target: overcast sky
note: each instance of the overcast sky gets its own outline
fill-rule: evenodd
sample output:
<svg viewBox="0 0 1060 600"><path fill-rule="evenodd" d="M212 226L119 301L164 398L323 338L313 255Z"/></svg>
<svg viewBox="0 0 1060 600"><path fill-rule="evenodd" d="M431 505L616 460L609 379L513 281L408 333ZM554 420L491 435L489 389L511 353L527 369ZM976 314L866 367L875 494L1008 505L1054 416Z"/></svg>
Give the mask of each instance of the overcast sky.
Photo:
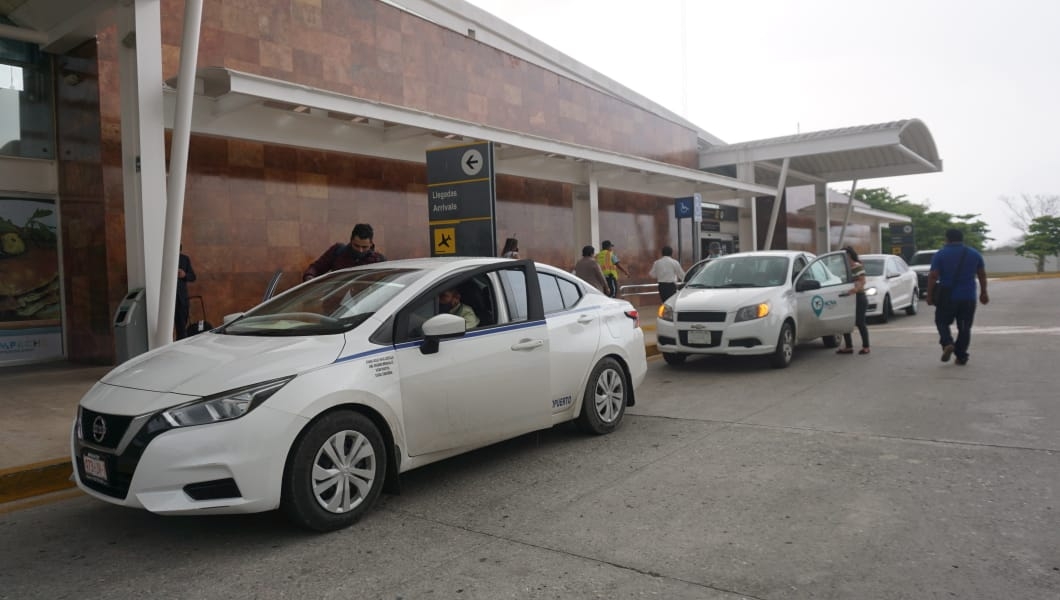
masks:
<svg viewBox="0 0 1060 600"><path fill-rule="evenodd" d="M892 193L955 214L978 213L990 226L996 245L1018 236L1000 196L1060 195L1060 34L1060 3L1053 0L887 0L805 0L468 0L478 6L596 70L654 100L729 143L843 127L919 118L930 128L944 164L943 173L865 180L858 187L888 187ZM831 187L848 192L850 182L836 182Z"/></svg>

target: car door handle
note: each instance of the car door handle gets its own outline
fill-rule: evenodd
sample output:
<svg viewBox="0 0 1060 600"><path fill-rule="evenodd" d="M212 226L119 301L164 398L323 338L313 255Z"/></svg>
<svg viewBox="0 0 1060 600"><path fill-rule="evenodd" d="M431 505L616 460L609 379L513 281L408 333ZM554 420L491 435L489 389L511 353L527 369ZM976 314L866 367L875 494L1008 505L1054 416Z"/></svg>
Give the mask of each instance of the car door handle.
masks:
<svg viewBox="0 0 1060 600"><path fill-rule="evenodd" d="M595 320L594 316L586 315L582 315L578 318L577 322L581 324L588 324Z"/></svg>
<svg viewBox="0 0 1060 600"><path fill-rule="evenodd" d="M543 340L539 339L534 340L526 338L511 346L511 349L516 351L523 350L532 350L543 346Z"/></svg>

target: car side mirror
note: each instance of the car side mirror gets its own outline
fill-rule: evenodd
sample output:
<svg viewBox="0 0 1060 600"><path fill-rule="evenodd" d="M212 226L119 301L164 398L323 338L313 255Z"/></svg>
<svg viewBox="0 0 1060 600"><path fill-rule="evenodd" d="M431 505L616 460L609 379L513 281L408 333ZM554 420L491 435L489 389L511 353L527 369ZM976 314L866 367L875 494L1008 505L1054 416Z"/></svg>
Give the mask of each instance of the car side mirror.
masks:
<svg viewBox="0 0 1060 600"><path fill-rule="evenodd" d="M433 354L438 352L440 341L444 339L462 337L466 331L466 322L463 317L447 313L443 313L434 316L424 322L422 327L424 338L420 348L422 354Z"/></svg>
<svg viewBox="0 0 1060 600"><path fill-rule="evenodd" d="M812 279L805 278L797 281L796 286L796 291L801 292L814 290L818 290L821 288L821 284L819 281Z"/></svg>

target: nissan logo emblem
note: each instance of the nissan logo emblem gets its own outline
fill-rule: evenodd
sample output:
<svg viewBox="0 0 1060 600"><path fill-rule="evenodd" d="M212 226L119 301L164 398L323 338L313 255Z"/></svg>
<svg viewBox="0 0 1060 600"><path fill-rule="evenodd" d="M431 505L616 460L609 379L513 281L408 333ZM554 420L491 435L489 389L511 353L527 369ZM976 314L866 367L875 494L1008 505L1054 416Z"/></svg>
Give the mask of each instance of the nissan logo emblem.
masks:
<svg viewBox="0 0 1060 600"><path fill-rule="evenodd" d="M96 416L92 425L92 438L98 443L102 443L107 433L107 426L103 416Z"/></svg>

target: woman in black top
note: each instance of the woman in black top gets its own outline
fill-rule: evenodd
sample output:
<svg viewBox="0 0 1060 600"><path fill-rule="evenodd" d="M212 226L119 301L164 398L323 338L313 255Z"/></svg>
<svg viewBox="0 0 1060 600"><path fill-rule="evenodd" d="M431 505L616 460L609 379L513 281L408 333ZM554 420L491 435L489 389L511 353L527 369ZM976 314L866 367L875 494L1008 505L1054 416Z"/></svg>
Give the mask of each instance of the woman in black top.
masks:
<svg viewBox="0 0 1060 600"><path fill-rule="evenodd" d="M856 293L856 301L855 324L861 337L862 347L858 354L869 354L870 350L868 330L866 323L867 299L865 292L866 278L866 272L855 250L849 246L842 248L846 252L851 268L855 286L848 293ZM844 347L838 350L837 354L849 354L853 353L852 333L844 333Z"/></svg>

